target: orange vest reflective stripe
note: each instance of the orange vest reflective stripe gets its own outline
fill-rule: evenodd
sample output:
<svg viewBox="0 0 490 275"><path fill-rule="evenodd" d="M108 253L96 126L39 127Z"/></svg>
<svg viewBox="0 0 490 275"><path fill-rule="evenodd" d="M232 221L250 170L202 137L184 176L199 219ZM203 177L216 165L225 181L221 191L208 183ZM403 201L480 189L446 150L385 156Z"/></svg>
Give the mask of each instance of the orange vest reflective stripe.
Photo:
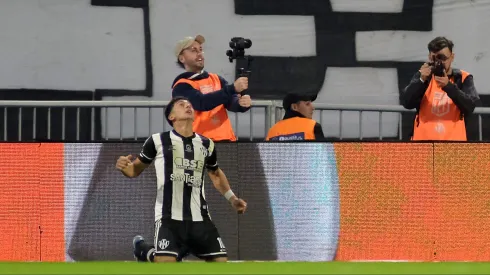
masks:
<svg viewBox="0 0 490 275"><path fill-rule="evenodd" d="M193 124L193 131L214 141L225 140L236 141L236 137L233 131L231 123L228 117L227 111L224 105L220 105L209 111L195 111L195 118ZM205 94L222 89L219 77L215 74L209 73L209 78L198 80L187 79L183 78L177 81L173 87L180 83L188 83L195 89L200 91L201 93Z"/></svg>
<svg viewBox="0 0 490 275"><path fill-rule="evenodd" d="M294 117L282 120L277 123L270 129L266 138L267 141L280 141L303 140L315 140L314 128L316 124L316 121L311 119L299 117Z"/></svg>
<svg viewBox="0 0 490 275"><path fill-rule="evenodd" d="M464 118L459 109L443 90L437 86L437 84L434 78L432 78L423 98L417 115L414 124L414 132L412 140L438 140L461 141L466 141L467 139ZM463 82L469 73L461 70ZM453 84L455 80L451 79L450 80Z"/></svg>

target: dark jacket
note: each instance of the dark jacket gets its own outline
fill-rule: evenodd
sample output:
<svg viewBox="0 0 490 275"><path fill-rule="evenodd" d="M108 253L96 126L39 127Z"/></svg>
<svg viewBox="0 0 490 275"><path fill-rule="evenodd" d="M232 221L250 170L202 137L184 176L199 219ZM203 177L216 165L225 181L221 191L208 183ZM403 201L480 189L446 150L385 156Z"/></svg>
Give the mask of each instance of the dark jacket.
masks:
<svg viewBox="0 0 490 275"><path fill-rule="evenodd" d="M472 113L480 99L473 82L473 77L470 73L462 83L462 75L460 69L453 69L451 75L447 76L454 79L454 84L450 82L441 90L446 92L448 96L460 110L463 115L468 115ZM401 93L400 100L403 106L407 109L412 109L416 108L418 112L423 97L427 88L428 88L431 78L424 82L422 82L420 72L417 72L413 77L410 82Z"/></svg>
<svg viewBox="0 0 490 275"><path fill-rule="evenodd" d="M322 128L322 126L317 122L314 127L314 133L316 142L317 141L321 141L325 139L324 134ZM283 118L283 120L295 117L299 117L306 118L301 113L291 110L287 110Z"/></svg>
<svg viewBox="0 0 490 275"><path fill-rule="evenodd" d="M239 99L233 84L230 85L226 80L219 76L222 90L215 91L210 93L204 94L197 90L187 83L180 83L173 88L172 93L172 97L182 96L187 98L191 103L194 109L198 111L209 111L223 104L227 110L234 112L247 112L251 107L246 108L239 105L238 101ZM172 84L172 88L177 81L183 78L189 79L197 73L185 72L176 77ZM198 80L209 78L208 72L204 71L191 79Z"/></svg>

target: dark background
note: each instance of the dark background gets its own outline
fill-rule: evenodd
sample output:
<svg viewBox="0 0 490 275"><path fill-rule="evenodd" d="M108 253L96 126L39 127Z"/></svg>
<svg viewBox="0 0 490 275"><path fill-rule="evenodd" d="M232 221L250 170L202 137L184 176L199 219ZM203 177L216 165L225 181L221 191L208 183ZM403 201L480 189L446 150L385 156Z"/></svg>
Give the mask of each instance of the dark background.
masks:
<svg viewBox="0 0 490 275"><path fill-rule="evenodd" d="M142 144L103 144L98 156L96 156L97 161L90 184L71 243L67 250L69 255L76 261L99 260L133 260L132 249L132 238L139 234L152 243L154 234L154 207L156 191L156 177L153 164L141 175L136 179L123 178L114 167L116 152L129 152L135 157L139 152ZM229 143L217 145L219 164L226 174L235 193L247 201L248 209L246 215L237 215L227 201L215 190L207 175L205 186L206 194L212 219L215 223L228 250L229 260L277 260L273 220L267 186L257 146L253 144L243 144ZM76 188L75 185L67 188Z"/></svg>

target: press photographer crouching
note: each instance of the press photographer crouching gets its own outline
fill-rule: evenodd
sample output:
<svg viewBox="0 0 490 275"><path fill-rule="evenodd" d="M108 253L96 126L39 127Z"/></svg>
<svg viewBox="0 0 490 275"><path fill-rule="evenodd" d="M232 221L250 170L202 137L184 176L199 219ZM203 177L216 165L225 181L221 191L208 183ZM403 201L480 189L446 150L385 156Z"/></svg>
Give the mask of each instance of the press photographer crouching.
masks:
<svg viewBox="0 0 490 275"><path fill-rule="evenodd" d="M454 57L453 49L454 45L452 41L444 37L437 37L428 43L429 57L429 62L423 64L420 69L413 77L409 84L402 93L401 98L402 103L405 108L410 109L416 108L417 112L414 123L412 140L432 140L467 141L465 122L465 118L473 112L479 97L474 86L473 77L470 73L456 68L452 68L452 64Z"/></svg>
<svg viewBox="0 0 490 275"><path fill-rule="evenodd" d="M288 141L311 140L324 140L324 135L321 125L314 120L312 118L314 110L313 102L316 98L316 95L312 95L288 94L283 100L283 107L286 111L283 119L271 127L266 138L267 141Z"/></svg>

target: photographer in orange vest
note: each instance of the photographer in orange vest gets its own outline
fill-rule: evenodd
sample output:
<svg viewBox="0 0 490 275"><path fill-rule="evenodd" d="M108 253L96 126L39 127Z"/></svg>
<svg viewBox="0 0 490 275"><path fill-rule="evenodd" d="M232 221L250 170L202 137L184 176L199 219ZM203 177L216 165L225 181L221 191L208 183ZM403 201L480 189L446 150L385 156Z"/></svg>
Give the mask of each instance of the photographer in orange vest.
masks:
<svg viewBox="0 0 490 275"><path fill-rule="evenodd" d="M416 108L417 112L414 123L412 140L432 140L467 141L465 122L465 117L471 114L479 101L479 97L474 85L473 76L469 73L460 69L452 68L452 64L455 55L453 52L454 45L452 41L444 37L437 37L428 43L429 57L429 62L422 65L420 69L413 77L411 81L402 93L401 98L402 103L405 108L410 109Z"/></svg>
<svg viewBox="0 0 490 275"><path fill-rule="evenodd" d="M293 94L288 94L283 100L283 107L286 112L284 118L273 126L270 129L266 138L267 141L282 141L305 140L323 140L324 136L321 125L311 118L315 109L312 102L316 99L316 96Z"/></svg>
<svg viewBox="0 0 490 275"><path fill-rule="evenodd" d="M187 37L177 42L175 50L175 55L178 65L187 71L177 76L173 82L172 87L172 97L176 97L180 96L188 99L195 111L195 119L193 123L193 131L206 137L214 141L237 141L230 121L228 117L227 111L238 112L247 112L253 104L249 95L240 95L241 92L248 89L248 78L244 77L238 78L233 84L229 84L226 80L217 74L209 73L204 70L204 53L201 45L205 42L204 36L198 35L195 37Z"/></svg>

